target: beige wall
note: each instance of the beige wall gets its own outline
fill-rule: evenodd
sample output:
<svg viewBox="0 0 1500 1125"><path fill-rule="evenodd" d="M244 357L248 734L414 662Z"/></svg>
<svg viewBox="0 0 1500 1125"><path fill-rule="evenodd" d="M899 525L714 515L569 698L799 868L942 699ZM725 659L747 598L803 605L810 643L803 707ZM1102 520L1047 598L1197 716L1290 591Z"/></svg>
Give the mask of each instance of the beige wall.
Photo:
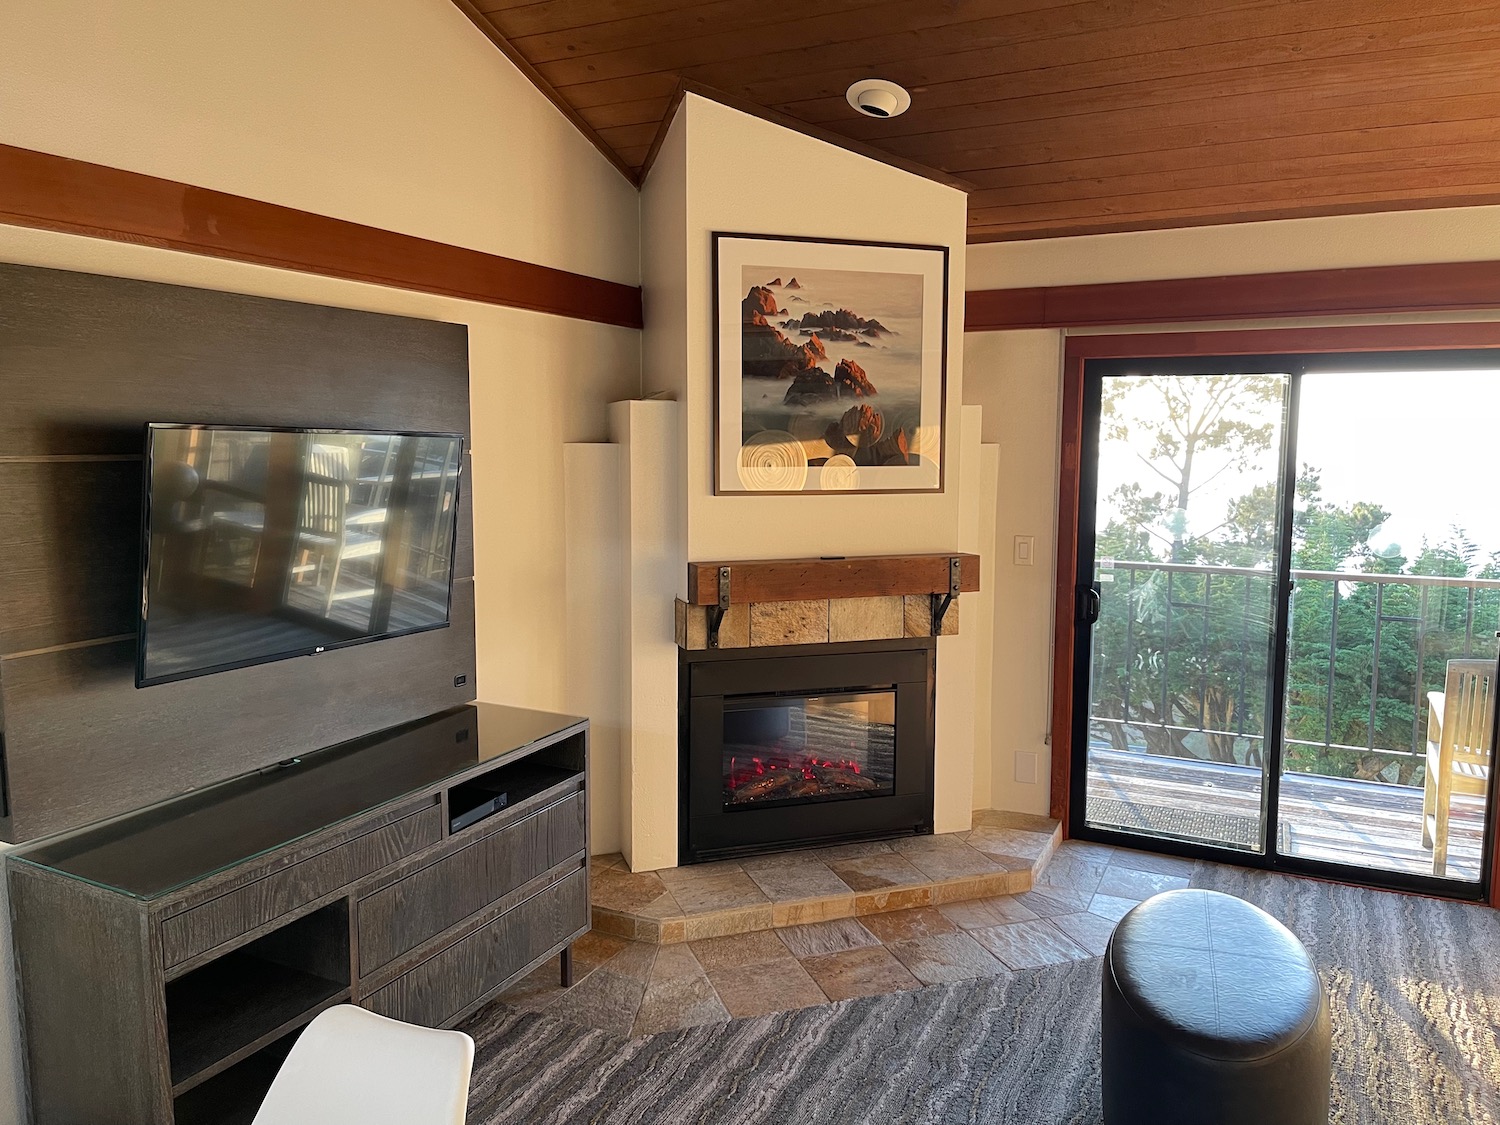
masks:
<svg viewBox="0 0 1500 1125"><path fill-rule="evenodd" d="M1050 754L1050 695L1060 388L1065 333L1054 329L967 334L965 401L984 406L985 440L1000 444L999 492L996 517L997 550L991 796L995 807L1041 812L1048 806ZM1486 207L1293 220L970 246L967 285L973 290L1454 261L1500 259L1500 208ZM1496 319L1496 311L1439 316L1308 319L1190 326L1222 329L1425 320ZM1015 535L1036 535L1036 564L1028 569L1011 562ZM1038 782L1027 785L1016 781L1018 755L1037 754ZM1172 330L1172 325L1100 329L1107 332Z"/></svg>
<svg viewBox="0 0 1500 1125"><path fill-rule="evenodd" d="M448 0L256 0L248 4L194 0L36 0L6 5L0 36L0 142L156 175L420 236L634 284L638 271L635 191Z"/></svg>
<svg viewBox="0 0 1500 1125"><path fill-rule="evenodd" d="M672 578L680 594L686 587L686 561L961 550L960 497L970 483L959 415L964 393L961 321L967 199L955 190L690 94L679 111L643 190L643 275L647 315L643 344L643 386L679 400L683 472L675 482L684 531L684 553ZM711 235L715 231L823 237L950 246L946 489L942 494L839 496L715 496L712 489L713 391ZM976 707L987 706L987 692L975 693L975 644L968 635L939 642L939 830L967 827L972 804ZM635 838L631 864L638 869L675 864L675 809L659 803L625 813L626 834ZM675 761L658 755L659 778L634 774L639 792L675 790ZM642 620L670 627L670 606L663 604ZM670 675L658 690L676 699ZM654 632L640 642L660 644Z"/></svg>
<svg viewBox="0 0 1500 1125"><path fill-rule="evenodd" d="M992 569L993 633L994 654L991 666L990 792L975 799L990 807L1037 813L1046 812L1051 634L1053 590L1061 333L1051 331L968 333L965 344L967 379L966 402L983 407L983 441L998 446L997 500L994 518L995 563ZM1035 537L1034 562L1028 567L1014 563L1014 540L1019 534ZM1029 785L1016 781L1017 753L1034 755L1038 781Z"/></svg>
<svg viewBox="0 0 1500 1125"><path fill-rule="evenodd" d="M962 477L959 419L963 381L961 295L964 289L966 201L964 193L695 96L688 96L683 111L688 139L687 244L687 380L682 389L686 431L687 544L690 558L698 560L957 550L959 499ZM710 233L716 231L856 239L951 246L946 488L942 494L797 497L712 494L712 334ZM655 324L646 334L648 351Z"/></svg>
<svg viewBox="0 0 1500 1125"><path fill-rule="evenodd" d="M40 0L7 6L0 30L0 141L172 179L633 284L638 278L638 197L632 188L447 0L261 0L237 5L181 0L68 3ZM116 243L0 226L0 261L95 272L464 323L470 330L480 697L543 708L568 709L563 591L563 444L606 437L606 404L639 389L639 332ZM24 1120L8 936L0 936L0 1122Z"/></svg>
<svg viewBox="0 0 1500 1125"><path fill-rule="evenodd" d="M989 244L970 247L968 289L981 289L1097 283L1387 265L1495 259L1500 256L1500 206L1341 216Z"/></svg>

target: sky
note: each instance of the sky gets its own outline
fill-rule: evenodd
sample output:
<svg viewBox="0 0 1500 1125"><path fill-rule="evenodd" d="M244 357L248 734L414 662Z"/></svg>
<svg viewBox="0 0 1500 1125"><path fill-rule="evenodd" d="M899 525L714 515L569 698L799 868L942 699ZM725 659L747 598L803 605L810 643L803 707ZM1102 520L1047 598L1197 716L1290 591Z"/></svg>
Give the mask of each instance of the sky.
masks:
<svg viewBox="0 0 1500 1125"><path fill-rule="evenodd" d="M1302 380L1298 462L1321 470L1323 501L1342 505L1363 500L1381 505L1392 515L1370 539L1377 551L1395 543L1409 559L1419 552L1424 535L1434 543L1443 541L1457 522L1480 547L1481 558L1500 550L1500 503L1494 499L1490 483L1497 473L1495 430L1500 421L1500 371L1455 371L1307 373ZM1210 478L1195 492L1189 513L1188 534L1205 534L1222 521L1225 504L1255 484L1274 482L1280 451L1270 449L1245 471ZM1107 496L1121 481L1137 481L1147 493L1166 487L1142 462L1138 442L1124 444L1101 442L1099 497L1107 512ZM1278 412L1274 406L1252 422L1272 420ZM1212 464L1205 463L1198 479L1212 477ZM1101 511L1101 527L1109 517Z"/></svg>
<svg viewBox="0 0 1500 1125"><path fill-rule="evenodd" d="M1500 419L1500 371L1309 373L1302 378L1299 461L1321 469L1325 499L1339 504L1362 500L1378 503L1393 515L1370 540L1377 550L1395 542L1409 559L1417 555L1424 534L1435 543L1447 537L1451 524L1460 524L1485 556L1500 549L1500 509L1491 486L1496 474L1496 426Z"/></svg>

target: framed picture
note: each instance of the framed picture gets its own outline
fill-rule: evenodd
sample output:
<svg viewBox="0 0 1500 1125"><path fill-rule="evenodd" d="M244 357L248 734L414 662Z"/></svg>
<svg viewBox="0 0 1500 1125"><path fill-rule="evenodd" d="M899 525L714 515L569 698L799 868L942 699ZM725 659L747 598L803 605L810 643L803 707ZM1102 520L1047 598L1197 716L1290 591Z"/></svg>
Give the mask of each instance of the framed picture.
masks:
<svg viewBox="0 0 1500 1125"><path fill-rule="evenodd" d="M715 493L942 492L947 328L947 247L714 233L713 240L715 331Z"/></svg>

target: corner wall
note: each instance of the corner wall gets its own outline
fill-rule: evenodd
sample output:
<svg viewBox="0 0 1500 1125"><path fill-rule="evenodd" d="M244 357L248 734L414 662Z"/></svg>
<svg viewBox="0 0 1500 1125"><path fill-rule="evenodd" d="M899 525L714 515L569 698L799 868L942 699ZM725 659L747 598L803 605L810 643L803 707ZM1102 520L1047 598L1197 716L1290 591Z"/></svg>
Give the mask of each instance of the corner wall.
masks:
<svg viewBox="0 0 1500 1125"><path fill-rule="evenodd" d="M1000 445L999 492L996 515L995 630L993 669L993 756L990 795L993 807L1045 814L1048 806L1051 753L1069 751L1051 741L1051 685L1062 360L1067 333L1059 329L967 333L965 402L984 406L984 438ZM1500 206L1303 219L969 246L969 289L980 290L1375 266L1500 259ZM1130 326L1085 331L1120 333L1421 321L1500 319L1500 310L1445 315L1291 319L1237 323ZM1033 567L1017 567L1011 560L1015 535L1035 535L1037 557ZM1037 755L1037 780L1030 784L1016 780L1020 755Z"/></svg>
<svg viewBox="0 0 1500 1125"><path fill-rule="evenodd" d="M962 192L691 94L678 111L687 137L686 282L687 382L674 388L685 405L687 551L692 560L902 553L958 549L959 492L964 486L959 414L963 398L962 296L965 286L966 196ZM711 234L716 231L940 245L950 247L945 470L946 490L939 494L820 496L713 495L713 332ZM648 351L657 326L644 333ZM648 221L647 238L657 234Z"/></svg>
<svg viewBox="0 0 1500 1125"><path fill-rule="evenodd" d="M265 0L232 6L188 0L73 4L42 0L8 9L0 42L0 142L160 176L366 224L633 284L638 279L638 196L632 187L448 0ZM639 332L521 311L87 238L0 226L0 261L100 273L461 323L469 327L473 448L479 697L545 709L570 710L563 586L563 443L604 439L607 402L639 391ZM6 909L0 903L0 1123L26 1120Z"/></svg>
<svg viewBox="0 0 1500 1125"><path fill-rule="evenodd" d="M691 94L679 108L643 190L644 388L678 400L682 471L675 483L685 544L672 579L679 595L685 593L687 561L952 551L964 549L961 496L980 485L977 431L966 445L960 411L963 401L962 295L964 286L966 198L961 192ZM714 231L940 245L950 248L945 463L945 492L938 494L761 496L713 494L713 294L710 238ZM960 636L939 640L937 825L940 832L968 828L973 802L975 742L975 710L987 705L987 691L975 691L978 600L965 599L960 611ZM625 818L632 869L645 870L676 865L675 808L654 810L641 803ZM638 791L676 791L675 755L669 772L658 762L659 777L634 776ZM676 704L675 677L653 687ZM671 604L661 604L661 626L670 626Z"/></svg>

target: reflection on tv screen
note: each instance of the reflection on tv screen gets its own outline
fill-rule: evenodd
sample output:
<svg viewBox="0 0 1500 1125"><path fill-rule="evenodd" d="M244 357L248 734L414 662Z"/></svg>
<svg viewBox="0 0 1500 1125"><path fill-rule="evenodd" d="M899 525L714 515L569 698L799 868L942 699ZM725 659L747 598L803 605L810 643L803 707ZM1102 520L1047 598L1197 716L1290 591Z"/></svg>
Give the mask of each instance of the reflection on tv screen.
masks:
<svg viewBox="0 0 1500 1125"><path fill-rule="evenodd" d="M148 430L145 565L137 684L142 686L447 624L463 439L457 435L282 431L196 426L153 426Z"/></svg>

